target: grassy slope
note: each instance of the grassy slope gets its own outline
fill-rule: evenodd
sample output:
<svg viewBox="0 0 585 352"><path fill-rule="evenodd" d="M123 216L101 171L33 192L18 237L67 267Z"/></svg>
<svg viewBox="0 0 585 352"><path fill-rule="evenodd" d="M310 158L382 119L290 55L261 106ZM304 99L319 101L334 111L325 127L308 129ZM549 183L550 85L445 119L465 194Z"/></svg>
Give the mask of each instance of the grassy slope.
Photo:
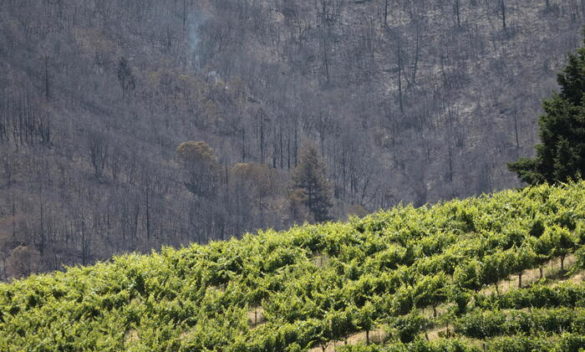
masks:
<svg viewBox="0 0 585 352"><path fill-rule="evenodd" d="M537 266L533 261L511 270L503 265L530 251L536 242L562 232L571 235L571 251L581 247L585 214L585 183L558 188L545 186L519 191L507 191L484 197L449 202L426 208L399 207L350 222L298 227L282 233L269 231L235 240L202 246L196 245L180 250L166 249L148 256L128 255L90 267L77 267L48 275L36 275L24 280L0 285L0 351L119 351L302 351L334 339L340 340L354 332L374 328L381 324L396 327L401 316L431 306L429 302L450 303L474 294L470 280L486 282L505 278L515 270ZM261 305L265 323L253 326L249 322L249 315ZM544 232L532 237L536 222L544 224ZM560 253L555 246L545 254L548 259ZM495 271L488 267L495 262L502 264Z"/></svg>

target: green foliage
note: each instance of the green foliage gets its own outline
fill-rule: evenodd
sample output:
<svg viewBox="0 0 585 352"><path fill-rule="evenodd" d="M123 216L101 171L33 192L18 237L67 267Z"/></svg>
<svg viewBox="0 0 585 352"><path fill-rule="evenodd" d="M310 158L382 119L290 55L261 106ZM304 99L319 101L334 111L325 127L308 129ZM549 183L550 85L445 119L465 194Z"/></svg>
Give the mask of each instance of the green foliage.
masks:
<svg viewBox="0 0 585 352"><path fill-rule="evenodd" d="M502 335L533 334L535 335L546 332L553 333L561 333L567 331L581 334L585 333L584 316L585 310L572 308L564 308L538 309L533 309L529 311L514 310L510 311L477 311L469 314L461 318L455 323L456 331L466 336L481 339Z"/></svg>
<svg viewBox="0 0 585 352"><path fill-rule="evenodd" d="M568 63L558 77L558 82L561 87L561 92L544 101L543 106L546 113L539 118L539 131L542 144L536 146L536 158L532 159L524 158L508 165L510 170L518 174L521 180L532 185L546 182L550 183L563 182L579 179L585 174L585 107L583 97L585 85L585 48L579 48L575 54L569 55Z"/></svg>
<svg viewBox="0 0 585 352"><path fill-rule="evenodd" d="M392 328L396 329L398 338L400 342L405 343L409 343L415 340L418 334L430 326L430 322L425 318L419 315L415 314L411 314L409 315L397 318L390 324Z"/></svg>
<svg viewBox="0 0 585 352"><path fill-rule="evenodd" d="M501 337L491 340L489 346L486 350L492 352L521 352L544 351L554 351L554 345L552 342L548 342L544 340L532 338L524 336L515 336L511 337L505 336L507 337Z"/></svg>
<svg viewBox="0 0 585 352"><path fill-rule="evenodd" d="M514 290L500 296L500 297L480 295L476 297L476 306L486 310L495 309L499 310L504 309L547 308L562 307L581 307L585 308L585 286L578 284L565 283L557 286L551 287L544 284L535 285L521 290Z"/></svg>
<svg viewBox="0 0 585 352"><path fill-rule="evenodd" d="M480 294L480 290L508 276L542 264L545 259L564 256L576 251L579 265L585 267L582 236L585 216L585 183L577 183L559 187L541 186L420 208L400 207L349 222L295 227L284 233L265 231L236 240L191 246L180 250L166 248L149 256L127 255L90 267L78 267L0 285L0 351L227 351L231 352L302 351L329 344L333 340L344 340L354 332L377 330L384 324L391 333L389 346L345 347L346 351L475 351L477 347L463 340L446 338L428 342L422 338L428 329L447 324L456 325L459 335L484 338L487 350L551 347L563 351L579 345L585 328L584 312L585 290L581 285L566 284L551 288L540 286L492 296ZM430 309L444 311L435 319L424 313ZM523 334L523 338L506 344L508 335ZM542 332L552 336L549 343L535 336ZM250 324L250 315L261 315L258 323Z"/></svg>

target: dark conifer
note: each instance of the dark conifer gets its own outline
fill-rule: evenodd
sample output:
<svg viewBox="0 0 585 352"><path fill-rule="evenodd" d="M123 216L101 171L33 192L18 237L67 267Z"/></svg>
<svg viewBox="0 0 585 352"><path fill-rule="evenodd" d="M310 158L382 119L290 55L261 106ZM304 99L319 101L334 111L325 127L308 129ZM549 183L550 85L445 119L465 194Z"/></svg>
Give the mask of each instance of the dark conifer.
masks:
<svg viewBox="0 0 585 352"><path fill-rule="evenodd" d="M313 217L315 221L320 222L330 220L329 209L332 205L331 201L330 186L326 176L325 167L319 158L317 151L312 145L302 149L300 161L293 174L293 193L297 198L301 196L301 200Z"/></svg>
<svg viewBox="0 0 585 352"><path fill-rule="evenodd" d="M534 159L523 158L513 163L507 164L510 170L517 173L521 180L530 184L565 182L582 177L585 173L585 102L583 98L585 91L585 48L579 48L575 54L569 55L568 64L558 76L558 82L561 87L560 93L556 93L550 98L544 101L543 106L546 113L539 118L539 132L542 143L536 146L536 155Z"/></svg>

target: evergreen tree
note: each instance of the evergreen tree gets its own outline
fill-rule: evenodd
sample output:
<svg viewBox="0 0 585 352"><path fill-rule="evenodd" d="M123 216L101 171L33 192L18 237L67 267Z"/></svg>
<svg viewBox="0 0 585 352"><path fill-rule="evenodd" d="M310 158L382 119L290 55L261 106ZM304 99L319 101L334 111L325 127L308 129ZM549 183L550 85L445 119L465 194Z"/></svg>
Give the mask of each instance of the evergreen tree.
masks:
<svg viewBox="0 0 585 352"><path fill-rule="evenodd" d="M579 48L575 54L569 54L568 63L558 77L558 82L561 87L560 93L556 93L550 98L544 101L543 106L546 113L539 118L539 131L541 142L536 148L537 156L533 159L523 158L513 163L507 164L510 170L517 173L521 180L530 184L565 182L585 175L585 102L583 98L585 91L585 48Z"/></svg>
<svg viewBox="0 0 585 352"><path fill-rule="evenodd" d="M319 158L317 151L312 145L302 150L300 161L293 173L292 179L293 183L293 189L292 194L295 201L300 201L309 211L315 221L320 222L330 220L329 211L331 205L330 185L326 178L325 167Z"/></svg>

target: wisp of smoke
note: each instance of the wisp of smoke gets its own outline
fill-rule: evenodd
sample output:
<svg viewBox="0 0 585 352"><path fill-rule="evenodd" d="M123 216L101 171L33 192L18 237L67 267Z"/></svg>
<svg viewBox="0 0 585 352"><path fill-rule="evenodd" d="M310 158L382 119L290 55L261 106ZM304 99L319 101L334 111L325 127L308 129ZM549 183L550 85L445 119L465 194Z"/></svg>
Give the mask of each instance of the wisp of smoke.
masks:
<svg viewBox="0 0 585 352"><path fill-rule="evenodd" d="M200 63L201 55L200 44L201 42L200 29L207 19L207 15L206 15L200 10L196 10L189 14L187 19L188 29L189 42L190 48L192 52L193 58L193 65L196 70L200 70Z"/></svg>

